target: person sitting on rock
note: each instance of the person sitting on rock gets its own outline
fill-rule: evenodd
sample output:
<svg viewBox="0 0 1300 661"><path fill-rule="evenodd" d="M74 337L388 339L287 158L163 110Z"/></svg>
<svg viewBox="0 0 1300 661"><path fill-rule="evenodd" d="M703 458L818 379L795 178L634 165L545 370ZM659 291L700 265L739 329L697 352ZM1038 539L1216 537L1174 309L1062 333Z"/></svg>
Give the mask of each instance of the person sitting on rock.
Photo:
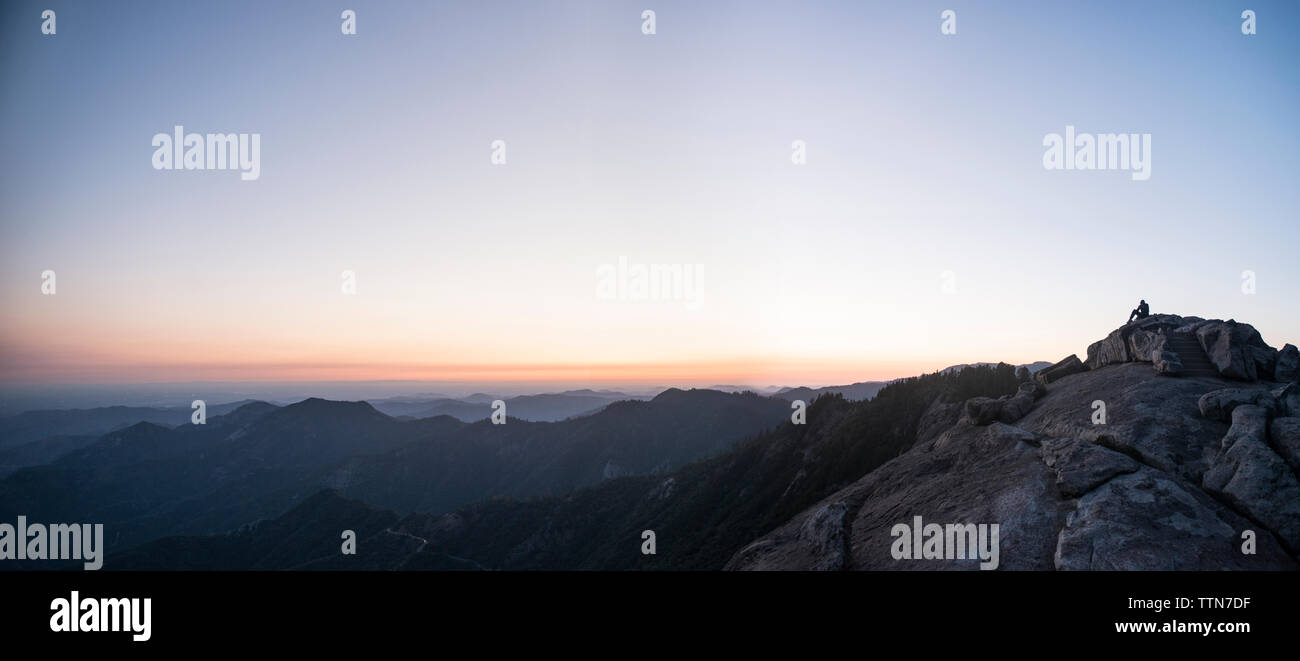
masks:
<svg viewBox="0 0 1300 661"><path fill-rule="evenodd" d="M1129 323L1136 319L1139 320L1143 319L1149 316L1149 306L1145 300L1141 300L1139 306L1133 310L1127 323Z"/></svg>

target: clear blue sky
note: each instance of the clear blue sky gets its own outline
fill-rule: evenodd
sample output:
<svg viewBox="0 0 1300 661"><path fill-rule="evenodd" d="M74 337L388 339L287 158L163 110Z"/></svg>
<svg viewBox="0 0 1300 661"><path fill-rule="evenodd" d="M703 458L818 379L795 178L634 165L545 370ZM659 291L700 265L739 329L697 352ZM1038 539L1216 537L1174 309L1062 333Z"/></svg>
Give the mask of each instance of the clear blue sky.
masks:
<svg viewBox="0 0 1300 661"><path fill-rule="evenodd" d="M1272 345L1300 341L1298 250L1300 118L1300 4L1292 2L528 2L347 2L8 2L0 7L0 147L0 381L32 382L391 378L541 378L582 381L824 383L901 376L972 360L1057 360L1107 334L1142 297L1157 311L1253 322ZM154 171L150 138L179 124L191 131L261 133L261 179L245 183L234 173ZM1082 132L1152 134L1152 179L1134 183L1126 173L1045 171L1042 138L1068 125ZM609 302L594 297L597 268L624 256L635 262L704 265L703 304ZM489 164L490 142L507 141L508 165ZM357 10L358 35L341 35L341 10ZM58 295L40 295L40 272L57 271ZM357 296L339 295L343 269L357 272ZM957 11L957 35L940 35L942 9ZM1258 35L1239 32L1245 7L1258 12ZM790 143L807 141L808 165L791 165ZM57 11L57 35L39 33L45 8ZM657 35L641 34L641 10L657 13ZM1243 270L1256 272L1257 294L1241 293ZM939 289L945 271L956 278L952 294Z"/></svg>

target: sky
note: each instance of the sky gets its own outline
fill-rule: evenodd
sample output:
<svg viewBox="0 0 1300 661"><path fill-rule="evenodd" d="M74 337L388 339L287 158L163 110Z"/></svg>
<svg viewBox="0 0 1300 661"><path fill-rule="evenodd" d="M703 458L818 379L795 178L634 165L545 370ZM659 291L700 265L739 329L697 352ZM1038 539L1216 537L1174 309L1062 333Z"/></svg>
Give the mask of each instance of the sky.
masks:
<svg viewBox="0 0 1300 661"><path fill-rule="evenodd" d="M1253 1L1258 33L1242 35L1242 3L1194 2L354 2L8 2L0 6L0 149L0 385L402 380L593 385L831 384L909 376L964 362L1058 360L1107 335L1144 298L1154 311L1249 322L1274 346L1300 342L1299 187L1300 4ZM153 137L179 125L187 132L260 134L260 178L246 182L234 171L155 170ZM1081 133L1150 133L1151 179L1135 182L1127 171L1045 170L1044 137L1068 126ZM676 265L698 275L698 288L669 301L599 296L602 277L623 263ZM56 34L41 34L43 9L56 11ZM940 34L944 9L955 11L957 34ZM356 35L341 32L342 10L356 11ZM655 34L643 34L644 9L655 11ZM806 163L791 162L796 139L806 144ZM492 164L496 140L505 141L506 163ZM47 269L56 272L55 294L42 293ZM342 292L343 271L354 273L355 294Z"/></svg>

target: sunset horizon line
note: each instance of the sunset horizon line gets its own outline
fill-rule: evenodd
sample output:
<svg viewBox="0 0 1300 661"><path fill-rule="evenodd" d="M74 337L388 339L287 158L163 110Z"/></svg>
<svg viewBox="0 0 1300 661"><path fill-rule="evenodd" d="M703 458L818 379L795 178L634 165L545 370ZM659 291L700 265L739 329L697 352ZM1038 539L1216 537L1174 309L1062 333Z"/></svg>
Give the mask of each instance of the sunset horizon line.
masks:
<svg viewBox="0 0 1300 661"><path fill-rule="evenodd" d="M470 383L507 385L632 386L697 387L707 385L798 386L817 387L855 383L892 381L935 372L957 365L1004 362L1013 365L1045 361L983 361L939 360L922 362L875 361L847 364L843 360L833 367L819 364L824 361L801 361L815 366L809 371L792 370L790 365L747 363L740 369L735 362L700 362L553 364L422 364L390 365L285 363L266 365L104 365L98 378L84 363L75 370L77 379L65 379L64 369L46 373L46 377L0 376L0 385L7 387L38 386L141 386L195 384L382 384L401 385ZM180 372L195 373L184 377Z"/></svg>

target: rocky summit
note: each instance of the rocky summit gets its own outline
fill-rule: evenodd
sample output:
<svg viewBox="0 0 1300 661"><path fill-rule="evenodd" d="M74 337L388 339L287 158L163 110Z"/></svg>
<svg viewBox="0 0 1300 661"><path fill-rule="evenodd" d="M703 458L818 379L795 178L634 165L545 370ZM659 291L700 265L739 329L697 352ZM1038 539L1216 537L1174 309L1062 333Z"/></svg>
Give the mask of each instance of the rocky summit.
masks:
<svg viewBox="0 0 1300 661"><path fill-rule="evenodd" d="M1300 560L1300 392L1296 346L1272 348L1250 324L1161 314L1126 324L1087 348L1086 362L1073 355L1041 371L1014 393L997 398L975 397L962 403L960 416L919 432L912 447L739 550L726 565L730 569L980 569L980 558L939 554L901 559L891 549L912 520L972 526L998 525L999 568L1021 570L1295 570Z"/></svg>
<svg viewBox="0 0 1300 661"><path fill-rule="evenodd" d="M1287 343L1281 350L1268 346L1253 326L1232 320L1210 320L1166 314L1158 314L1126 324L1088 347L1086 366L1093 369L1117 363L1140 362L1151 363L1157 373L1174 376L1219 376L1233 380L1291 382L1297 378L1297 369L1300 359L1296 346Z"/></svg>

